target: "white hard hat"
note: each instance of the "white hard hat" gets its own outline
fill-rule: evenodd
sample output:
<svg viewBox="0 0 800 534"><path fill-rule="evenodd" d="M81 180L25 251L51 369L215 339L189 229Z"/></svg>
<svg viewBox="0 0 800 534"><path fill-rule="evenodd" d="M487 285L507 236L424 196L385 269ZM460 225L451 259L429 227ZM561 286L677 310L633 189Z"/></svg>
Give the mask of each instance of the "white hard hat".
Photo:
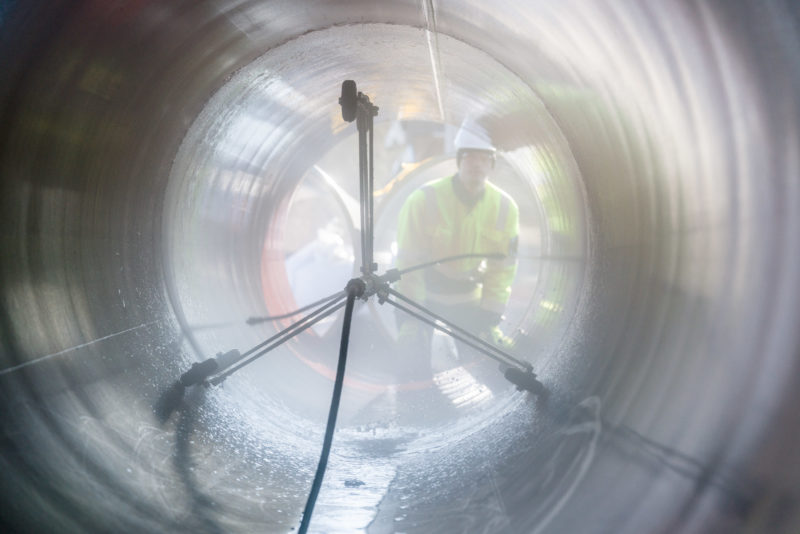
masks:
<svg viewBox="0 0 800 534"><path fill-rule="evenodd" d="M487 130L470 118L464 120L454 139L454 145L457 151L466 150L480 150L495 153L496 149L492 144L490 137Z"/></svg>

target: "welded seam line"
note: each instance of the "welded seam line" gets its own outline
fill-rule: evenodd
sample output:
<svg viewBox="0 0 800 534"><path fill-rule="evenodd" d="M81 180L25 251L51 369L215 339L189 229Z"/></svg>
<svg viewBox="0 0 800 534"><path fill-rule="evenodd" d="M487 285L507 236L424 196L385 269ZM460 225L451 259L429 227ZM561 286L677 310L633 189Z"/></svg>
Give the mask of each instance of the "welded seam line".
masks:
<svg viewBox="0 0 800 534"><path fill-rule="evenodd" d="M426 38L430 58L436 96L441 121L445 121L443 102L441 93L440 76L440 68L441 62L439 50L438 37L436 30L435 14L432 2L434 0L422 0L426 27Z"/></svg>
<svg viewBox="0 0 800 534"><path fill-rule="evenodd" d="M8 374L22 368L42 362L63 354L76 350L84 348L98 342L104 341L114 337L158 323L164 320L158 320L132 327L122 331L102 337L86 343L78 345L50 354L40 357L6 369L0 370L0 375Z"/></svg>

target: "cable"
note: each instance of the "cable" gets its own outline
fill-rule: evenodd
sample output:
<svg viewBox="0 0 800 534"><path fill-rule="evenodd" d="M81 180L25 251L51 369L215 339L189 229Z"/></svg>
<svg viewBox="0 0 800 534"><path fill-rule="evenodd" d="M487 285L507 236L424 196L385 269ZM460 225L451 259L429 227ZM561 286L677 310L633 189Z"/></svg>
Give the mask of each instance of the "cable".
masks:
<svg viewBox="0 0 800 534"><path fill-rule="evenodd" d="M344 291L339 291L339 292L297 309L291 312L278 315L257 317L251 317L246 320L246 323L252 325L268 321L281 319L291 317L329 301L344 295Z"/></svg>
<svg viewBox="0 0 800 534"><path fill-rule="evenodd" d="M496 253L489 254L473 253L446 257L420 264L400 270L397 270L400 275L429 267L438 264L462 259L477 258L481 258L501 260L507 258L506 254ZM518 259L534 260L569 261L583 261L587 258L578 256L548 256L520 255L518 254L514 256Z"/></svg>
<svg viewBox="0 0 800 534"><path fill-rule="evenodd" d="M463 259L476 258L499 259L504 259L506 255L498 253L489 254L473 253L468 254L464 254L451 256L442 258L429 262L417 265L400 270L397 271L401 275L442 263Z"/></svg>
<svg viewBox="0 0 800 534"><path fill-rule="evenodd" d="M346 289L347 295L337 370L323 445L320 458L309 496L304 510L302 520L298 532L303 534L307 532L317 497L322 484L332 443L342 390L349 340L350 329L355 299L363 294L366 287L365 283L359 279L354 279L349 282Z"/></svg>

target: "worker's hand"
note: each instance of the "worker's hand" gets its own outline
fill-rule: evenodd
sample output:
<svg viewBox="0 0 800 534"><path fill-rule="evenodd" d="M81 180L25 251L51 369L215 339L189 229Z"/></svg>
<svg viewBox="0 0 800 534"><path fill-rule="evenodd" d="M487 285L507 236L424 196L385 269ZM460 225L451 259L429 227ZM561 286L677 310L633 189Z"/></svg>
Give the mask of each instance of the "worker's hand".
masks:
<svg viewBox="0 0 800 534"><path fill-rule="evenodd" d="M481 337L485 340L493 344L502 349L512 349L514 346L514 342L513 338L506 336L498 326L494 326L481 332Z"/></svg>
<svg viewBox="0 0 800 534"><path fill-rule="evenodd" d="M513 339L505 335L498 326L502 319L502 314L485 309L479 308L473 311L470 328L473 332L478 332L478 334L483 340L493 344L502 349L508 349L512 348L514 344Z"/></svg>

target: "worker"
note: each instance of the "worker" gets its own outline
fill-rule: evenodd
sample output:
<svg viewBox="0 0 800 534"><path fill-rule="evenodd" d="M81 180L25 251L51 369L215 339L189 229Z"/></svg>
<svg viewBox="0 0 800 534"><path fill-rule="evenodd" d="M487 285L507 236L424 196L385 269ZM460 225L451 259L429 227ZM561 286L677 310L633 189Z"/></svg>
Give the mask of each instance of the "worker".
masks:
<svg viewBox="0 0 800 534"><path fill-rule="evenodd" d="M486 130L474 121L468 120L463 123L454 140L458 170L456 174L429 182L409 196L400 211L397 240L398 249L397 266L402 269L451 256L466 254L487 255L503 255L503 259L476 257L446 262L421 270L405 274L396 287L399 292L444 318L502 347L510 348L512 342L499 327L517 270L516 257L519 230L518 207L510 196L488 180L496 162L496 151ZM398 316L399 342L417 345L417 349L429 352L430 328L426 328L417 320L400 312Z"/></svg>

